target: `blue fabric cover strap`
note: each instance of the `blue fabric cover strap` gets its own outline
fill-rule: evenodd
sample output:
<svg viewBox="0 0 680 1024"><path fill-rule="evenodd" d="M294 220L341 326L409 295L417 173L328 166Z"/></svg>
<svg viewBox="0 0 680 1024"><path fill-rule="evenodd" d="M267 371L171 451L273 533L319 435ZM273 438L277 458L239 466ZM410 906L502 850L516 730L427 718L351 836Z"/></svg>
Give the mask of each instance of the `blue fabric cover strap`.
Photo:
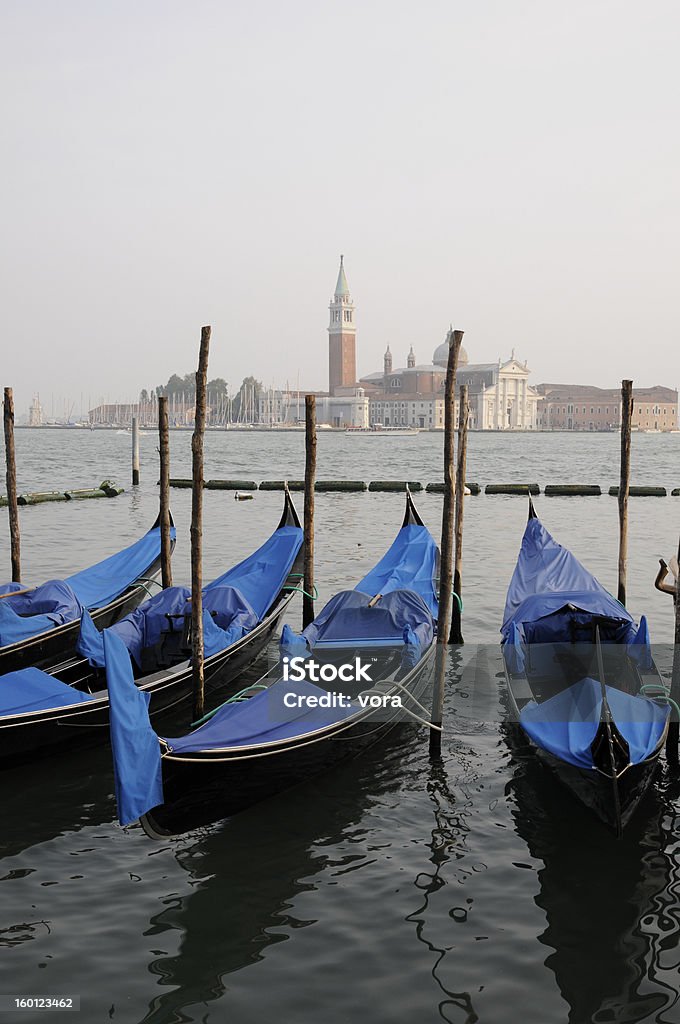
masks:
<svg viewBox="0 0 680 1024"><path fill-rule="evenodd" d="M601 683L587 677L540 704L532 700L520 711L520 724L535 744L565 762L586 769L594 769L591 746L600 723L602 711ZM607 685L606 693L613 720L629 746L631 763L637 764L649 757L656 749L663 735L670 712L669 706L658 704L646 697L629 695Z"/></svg>
<svg viewBox="0 0 680 1024"><path fill-rule="evenodd" d="M186 736L166 739L173 753L185 753L267 743L294 738L339 722L357 712L359 706L337 707L309 707L304 700L299 707L296 699L313 697L329 699L329 693L309 682L287 682L279 680L267 689L243 702L225 705L207 722ZM293 706L289 706L284 699L286 695Z"/></svg>
<svg viewBox="0 0 680 1024"><path fill-rule="evenodd" d="M163 803L160 746L156 735L150 723L148 709L150 694L139 690L135 684L129 654L120 638L105 630L103 636L106 664L106 674L110 705L110 731L114 765L115 788L119 820L122 825L130 824L153 807Z"/></svg>
<svg viewBox="0 0 680 1024"><path fill-rule="evenodd" d="M7 716L64 707L91 701L93 696L77 690L44 672L32 667L5 674L0 677L0 716Z"/></svg>

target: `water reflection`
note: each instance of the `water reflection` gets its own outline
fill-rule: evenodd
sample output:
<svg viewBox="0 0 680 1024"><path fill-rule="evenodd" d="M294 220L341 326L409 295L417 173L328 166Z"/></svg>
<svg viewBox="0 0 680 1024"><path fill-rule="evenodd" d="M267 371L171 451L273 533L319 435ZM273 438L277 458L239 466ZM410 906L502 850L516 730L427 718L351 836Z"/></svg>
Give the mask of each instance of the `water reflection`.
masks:
<svg viewBox="0 0 680 1024"><path fill-rule="evenodd" d="M670 1020L665 1011L678 1002L678 927L677 912L678 868L671 855L677 842L675 803L678 796L678 781L664 783L649 792L620 840L580 806L516 739L512 739L515 770L508 787L515 827L534 857L544 862L538 873L540 889L535 902L546 912L547 926L538 939L551 949L544 963L554 974L561 994L569 1005L569 1024Z"/></svg>
<svg viewBox="0 0 680 1024"><path fill-rule="evenodd" d="M298 892L316 889L313 877L323 872L331 862L334 847L354 830L371 803L399 790L402 759L408 756L409 747L418 741L411 728L395 728L386 739L360 759L359 766L351 764L338 770L330 794L323 778L292 789L178 845L175 860L189 875L194 891L188 896L180 898L153 918L147 935L159 935L170 929L182 932L178 956L160 956L148 965L165 991L151 1002L142 1024L174 1024L190 1019L182 1014L187 1007L200 1003L205 1005L219 999L228 988L226 977L263 959L269 946L289 939L289 931L317 923L294 916L290 909ZM318 848L321 843L328 854Z"/></svg>
<svg viewBox="0 0 680 1024"><path fill-rule="evenodd" d="M475 1024L480 1019L474 1010L470 994L464 991L458 992L448 989L439 973L448 950L438 946L428 938L427 924L430 908L430 900L446 883L443 869L449 860L460 855L469 829L463 809L458 805L449 781L443 761L436 761L430 765L427 791L434 808L435 825L432 831L430 843L432 870L418 875L414 883L415 887L422 892L422 904L406 919L416 924L416 936L436 958L431 971L433 979L444 997L438 1001L438 1013L443 1020L454 1024L454 1018L450 1014L454 1012L456 1024Z"/></svg>

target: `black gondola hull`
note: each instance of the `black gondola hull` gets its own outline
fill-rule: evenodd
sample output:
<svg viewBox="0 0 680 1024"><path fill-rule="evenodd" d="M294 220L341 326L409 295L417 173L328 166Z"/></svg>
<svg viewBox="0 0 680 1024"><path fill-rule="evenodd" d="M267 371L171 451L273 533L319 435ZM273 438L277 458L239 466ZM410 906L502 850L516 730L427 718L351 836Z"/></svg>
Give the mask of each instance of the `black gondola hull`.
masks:
<svg viewBox="0 0 680 1024"><path fill-rule="evenodd" d="M322 737L302 736L285 744L264 744L257 748L230 748L228 760L219 760L226 755L209 751L190 755L191 760L175 760L165 756L162 761L164 797L166 801L143 816L141 822L148 835L154 838L177 835L229 817L360 754L368 747L384 738L391 730L406 725L402 711L385 721L383 712L379 718L369 712L348 726L342 723ZM420 700L431 680L435 650L434 643L402 683L411 695Z"/></svg>

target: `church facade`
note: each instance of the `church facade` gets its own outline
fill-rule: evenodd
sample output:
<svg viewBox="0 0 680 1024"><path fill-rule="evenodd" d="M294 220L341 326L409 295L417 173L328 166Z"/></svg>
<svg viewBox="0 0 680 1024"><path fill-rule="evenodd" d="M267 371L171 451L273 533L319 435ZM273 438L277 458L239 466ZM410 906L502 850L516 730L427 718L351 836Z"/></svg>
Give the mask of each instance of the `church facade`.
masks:
<svg viewBox="0 0 680 1024"><path fill-rule="evenodd" d="M418 364L412 346L405 367L395 369L389 345L384 356L383 372L371 373L359 381L370 398L371 417L375 414L375 421L388 425L416 426L426 428L443 426L444 389L448 356L448 341L444 340L434 351L431 364ZM526 364L516 359L513 351L510 359L494 363L470 364L465 348L460 349L456 384L468 384L470 411L470 428L480 430L531 430L537 427L538 393L527 384L530 372Z"/></svg>

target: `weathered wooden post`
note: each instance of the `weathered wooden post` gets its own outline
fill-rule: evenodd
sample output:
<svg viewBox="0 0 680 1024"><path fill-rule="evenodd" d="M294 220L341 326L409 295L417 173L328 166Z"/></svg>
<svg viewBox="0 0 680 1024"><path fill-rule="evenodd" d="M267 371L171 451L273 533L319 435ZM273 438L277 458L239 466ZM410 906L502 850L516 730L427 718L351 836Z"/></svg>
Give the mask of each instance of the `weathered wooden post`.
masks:
<svg viewBox="0 0 680 1024"><path fill-rule="evenodd" d="M11 578L13 582L21 582L20 534L17 499L15 450L14 433L14 408L12 388L4 388L4 408L3 412L6 464L6 478L10 539L11 569Z"/></svg>
<svg viewBox="0 0 680 1024"><path fill-rule="evenodd" d="M630 467L631 433L633 407L632 380L623 380L621 391L621 455L620 480L618 497L619 519L618 593L617 598L624 606L626 602L626 590L628 531L628 506L630 482Z"/></svg>
<svg viewBox="0 0 680 1024"><path fill-rule="evenodd" d="M195 420L192 442L192 514L190 531L191 541L191 623L192 645L193 709L193 721L199 720L205 714L204 693L204 648L202 606L202 516L204 479L203 462L203 442L205 427L207 373L211 326L203 326L201 333L198 368L196 375Z"/></svg>
<svg viewBox="0 0 680 1024"><path fill-rule="evenodd" d="M468 384L460 386L459 395L459 416L457 466L455 492L455 560L454 564L450 643L455 644L463 644L462 625L462 568L463 530L467 440L468 432L469 406Z"/></svg>
<svg viewBox="0 0 680 1024"><path fill-rule="evenodd" d="M313 594L314 588L314 507L316 464L316 397L308 393L305 397L305 466L304 489L304 562L303 603L303 629L314 620L314 612Z"/></svg>
<svg viewBox="0 0 680 1024"><path fill-rule="evenodd" d="M139 444L139 426L137 417L133 415L131 428L132 430L132 485L138 485L140 481L140 467Z"/></svg>
<svg viewBox="0 0 680 1024"><path fill-rule="evenodd" d="M675 591L674 600L675 604L674 643L670 697L676 704L680 704L680 568L678 570L678 575L675 580ZM669 763L677 769L679 761L680 724L676 710L671 707L671 718L668 729L666 745L666 757ZM679 542L678 553L678 566L680 567L680 544Z"/></svg>
<svg viewBox="0 0 680 1024"><path fill-rule="evenodd" d="M449 331L448 338L449 348L445 389L444 474L445 487L442 519L441 560L435 672L431 720L433 727L430 731L429 753L431 758L439 758L441 754L441 727L443 716L443 709L447 646L450 631L453 575L453 527L455 495L454 450L455 422L455 382L458 358L464 331Z"/></svg>
<svg viewBox="0 0 680 1024"><path fill-rule="evenodd" d="M160 523L161 545L161 575L162 585L164 589L172 586L171 552L169 484L170 474L169 425L168 415L167 396L159 396L158 405L159 450L160 462Z"/></svg>

